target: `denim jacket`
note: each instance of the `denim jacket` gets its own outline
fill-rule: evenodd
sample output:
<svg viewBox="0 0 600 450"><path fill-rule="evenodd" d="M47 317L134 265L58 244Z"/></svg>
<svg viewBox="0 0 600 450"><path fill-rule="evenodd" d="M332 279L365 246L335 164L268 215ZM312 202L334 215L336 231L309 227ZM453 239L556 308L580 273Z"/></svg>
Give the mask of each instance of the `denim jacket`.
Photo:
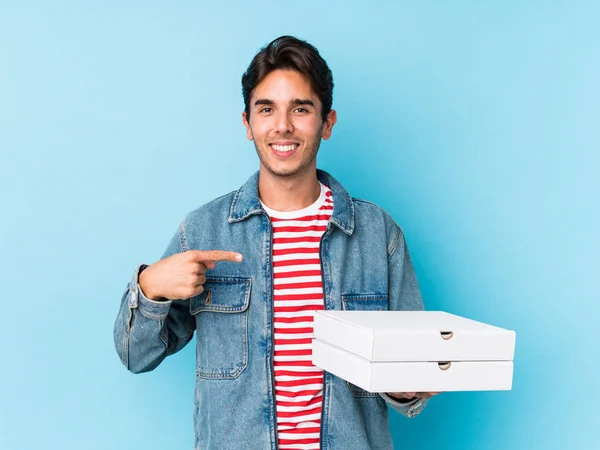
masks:
<svg viewBox="0 0 600 450"><path fill-rule="evenodd" d="M196 332L196 375L194 416L195 448L204 450L277 449L277 434L273 366L273 299L272 230L270 220L258 200L258 171L238 190L218 198L188 214L170 242L162 258L189 250L227 250L242 253L244 262L217 262L216 267L208 271L204 293L189 299L159 302L146 298L138 285L138 275L144 264L136 270L124 294L114 329L115 346L123 364L133 373L150 371L157 367L165 357L182 349ZM338 182L326 172L317 170L318 179L332 190L334 211L320 245L325 310L422 310L423 306L416 278L402 232L389 215L375 204L352 198ZM384 394L369 393L325 371L321 428L321 449L329 450L393 449L386 404L407 417L415 417L428 402L421 399L406 403L399 402Z"/></svg>

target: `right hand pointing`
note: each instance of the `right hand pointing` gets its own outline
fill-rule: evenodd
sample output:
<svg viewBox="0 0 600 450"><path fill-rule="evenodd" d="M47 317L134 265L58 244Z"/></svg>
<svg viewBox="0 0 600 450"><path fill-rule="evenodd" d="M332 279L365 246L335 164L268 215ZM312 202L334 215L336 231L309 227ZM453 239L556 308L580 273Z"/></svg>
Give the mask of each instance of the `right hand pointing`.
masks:
<svg viewBox="0 0 600 450"><path fill-rule="evenodd" d="M148 267L139 275L139 284L145 296L152 300L159 301L167 299L187 299L203 293L203 286L206 281L205 270L214 268L216 261L224 261L241 262L243 258L241 254L234 252L218 250L201 251L197 250L190 250L164 258Z"/></svg>

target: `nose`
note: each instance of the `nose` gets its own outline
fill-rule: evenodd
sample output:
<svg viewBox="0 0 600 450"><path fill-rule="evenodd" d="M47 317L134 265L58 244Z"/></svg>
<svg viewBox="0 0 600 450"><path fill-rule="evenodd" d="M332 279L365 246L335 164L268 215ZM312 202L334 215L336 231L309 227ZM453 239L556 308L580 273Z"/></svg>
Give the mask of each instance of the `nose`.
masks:
<svg viewBox="0 0 600 450"><path fill-rule="evenodd" d="M282 112L278 114L275 126L277 133L290 133L294 131L294 127L289 115L287 112Z"/></svg>

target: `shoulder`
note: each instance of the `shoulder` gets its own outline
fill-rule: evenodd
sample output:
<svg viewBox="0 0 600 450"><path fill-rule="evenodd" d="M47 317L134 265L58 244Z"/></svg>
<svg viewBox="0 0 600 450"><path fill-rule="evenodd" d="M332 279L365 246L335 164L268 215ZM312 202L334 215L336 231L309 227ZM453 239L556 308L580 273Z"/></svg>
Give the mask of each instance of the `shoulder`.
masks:
<svg viewBox="0 0 600 450"><path fill-rule="evenodd" d="M193 223L195 224L204 220L210 220L213 222L223 217L227 221L233 199L237 191L233 191L216 198L198 207L187 214L184 220L185 224Z"/></svg>
<svg viewBox="0 0 600 450"><path fill-rule="evenodd" d="M354 207L355 215L358 216L363 216L367 218L376 218L380 219L385 222L387 227L400 229L399 225L395 222L392 216L384 209L375 203L373 202L358 198L352 197L352 202Z"/></svg>
<svg viewBox="0 0 600 450"><path fill-rule="evenodd" d="M388 254L393 253L398 245L404 238L402 229L387 211L375 203L363 199L352 197L352 201L354 208L356 226L370 230L372 232L384 232L388 243Z"/></svg>

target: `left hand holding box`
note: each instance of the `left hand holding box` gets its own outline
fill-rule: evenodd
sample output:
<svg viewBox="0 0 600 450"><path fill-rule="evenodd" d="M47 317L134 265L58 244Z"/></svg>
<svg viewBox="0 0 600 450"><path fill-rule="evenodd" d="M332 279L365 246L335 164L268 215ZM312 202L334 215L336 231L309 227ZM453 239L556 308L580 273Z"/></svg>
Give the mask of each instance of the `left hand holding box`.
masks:
<svg viewBox="0 0 600 450"><path fill-rule="evenodd" d="M387 395L395 399L400 400L412 400L416 398L428 399L440 393L438 392L410 392L408 393L387 393Z"/></svg>

